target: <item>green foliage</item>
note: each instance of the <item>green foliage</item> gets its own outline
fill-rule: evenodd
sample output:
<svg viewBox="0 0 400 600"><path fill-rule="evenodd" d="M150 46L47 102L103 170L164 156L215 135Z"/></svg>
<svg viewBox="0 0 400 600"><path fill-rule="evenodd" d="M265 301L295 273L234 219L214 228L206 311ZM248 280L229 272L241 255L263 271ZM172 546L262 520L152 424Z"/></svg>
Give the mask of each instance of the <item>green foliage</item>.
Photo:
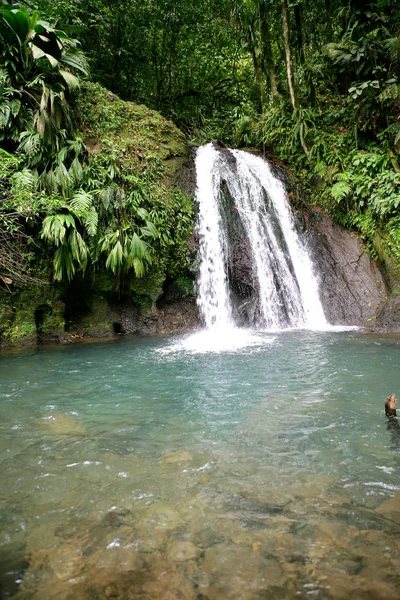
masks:
<svg viewBox="0 0 400 600"><path fill-rule="evenodd" d="M67 98L69 91L79 87L79 80L74 71L87 74L87 66L84 56L79 52L77 41L72 39L62 31L52 28L47 22L39 20L37 11L29 12L25 7L17 8L5 6L0 11L0 36L3 42L0 57L1 76L0 81L0 122L1 140L15 142L18 138L18 134L29 129L37 133L44 149L49 150L60 149L64 129L71 132L72 128Z"/></svg>
<svg viewBox="0 0 400 600"><path fill-rule="evenodd" d="M344 172L336 174L334 178L336 182L331 189L332 195L337 202L350 199L351 204L359 209L369 208L373 214L380 218L387 217L396 213L400 205L400 175L393 170L389 155L377 146L371 146L369 151L360 151L356 150L350 153L346 159Z"/></svg>
<svg viewBox="0 0 400 600"><path fill-rule="evenodd" d="M177 277L175 281L176 285L182 290L187 297L194 295L194 291L193 278L192 278L187 275L182 275L178 277Z"/></svg>
<svg viewBox="0 0 400 600"><path fill-rule="evenodd" d="M391 255L395 260L397 264L400 264L400 217L398 216L389 220L386 229L387 234L386 237L386 245Z"/></svg>
<svg viewBox="0 0 400 600"><path fill-rule="evenodd" d="M37 12L5 4L0 11L0 34L2 41L0 56L0 143L18 153L14 154L3 151L0 167L2 178L0 189L3 197L0 225L11 247L26 228L35 239L37 251L45 254L53 246L53 277L55 281L71 280L78 271L84 272L88 266L109 269L116 277L116 287L120 288L122 275L141 277L157 262L159 254L166 254L170 263L181 260L187 234L192 222L189 205L179 213L182 203L172 190L159 183L167 174L162 160L185 151L184 137L177 129L158 114L144 107L125 103L99 86L86 84L83 93L77 92L80 85L79 75L87 75L86 59L79 49L78 42L64 32L39 19ZM10 273L15 265L10 262L11 249L7 257ZM91 139L100 150L92 153ZM84 136L75 132L78 125L84 132Z"/></svg>

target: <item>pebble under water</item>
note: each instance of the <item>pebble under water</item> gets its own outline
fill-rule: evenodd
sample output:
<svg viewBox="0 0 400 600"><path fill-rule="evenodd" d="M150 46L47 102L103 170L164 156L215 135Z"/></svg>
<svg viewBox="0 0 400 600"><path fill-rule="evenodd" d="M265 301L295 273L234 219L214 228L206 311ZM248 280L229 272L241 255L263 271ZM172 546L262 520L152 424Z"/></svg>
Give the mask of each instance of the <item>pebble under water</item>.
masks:
<svg viewBox="0 0 400 600"><path fill-rule="evenodd" d="M0 598L44 600L116 599L165 600L267 600L299 598L373 600L400 598L400 428L388 425L383 408L385 399L392 391L400 396L400 340L357 332L288 332L249 334L247 341L228 351L218 343L211 352L199 336L122 340L108 343L7 352L0 355L0 459L1 463L0 562Z"/></svg>

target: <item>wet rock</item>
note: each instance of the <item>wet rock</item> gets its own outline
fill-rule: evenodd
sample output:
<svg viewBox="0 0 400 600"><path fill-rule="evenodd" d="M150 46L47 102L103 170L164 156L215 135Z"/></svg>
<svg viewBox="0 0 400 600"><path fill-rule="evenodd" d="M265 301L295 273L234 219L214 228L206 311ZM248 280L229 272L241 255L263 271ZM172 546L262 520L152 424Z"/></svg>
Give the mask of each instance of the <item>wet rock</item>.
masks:
<svg viewBox="0 0 400 600"><path fill-rule="evenodd" d="M136 597L146 600L193 600L196 596L193 579L186 577L182 567L185 565L185 570L188 563L177 564L179 567L166 556L160 553L155 553L148 558L144 565L146 572L146 580L143 586L141 595Z"/></svg>
<svg viewBox="0 0 400 600"><path fill-rule="evenodd" d="M177 562L185 562L185 561L197 558L200 554L199 550L193 543L185 541L173 541L168 548L168 553L171 559Z"/></svg>
<svg viewBox="0 0 400 600"><path fill-rule="evenodd" d="M206 549L212 545L224 542L226 538L223 532L217 527L210 526L209 518L206 522L203 519L199 527L192 531L192 538L197 546L202 549Z"/></svg>
<svg viewBox="0 0 400 600"><path fill-rule="evenodd" d="M66 545L49 553L48 558L49 565L57 578L66 581L67 581L80 575L84 565L82 558L82 554L81 549Z"/></svg>
<svg viewBox="0 0 400 600"><path fill-rule="evenodd" d="M159 530L155 530L153 529L150 533L148 529L144 529L137 532L137 544L140 551L146 553L153 553L157 551L161 550L166 543L167 537L166 532Z"/></svg>
<svg viewBox="0 0 400 600"><path fill-rule="evenodd" d="M186 451L177 451L173 452L163 455L158 462L166 464L178 464L184 462L191 462L193 459L192 455Z"/></svg>
<svg viewBox="0 0 400 600"><path fill-rule="evenodd" d="M376 330L383 332L400 332L400 295L391 295L384 304L378 315L376 319Z"/></svg>
<svg viewBox="0 0 400 600"><path fill-rule="evenodd" d="M307 240L319 279L320 298L327 318L330 324L356 325L374 328L376 316L387 297L387 289L382 276L376 264L366 253L359 237L334 224L330 217L325 214L319 212L313 214L310 224Z"/></svg>
<svg viewBox="0 0 400 600"><path fill-rule="evenodd" d="M349 600L349 596L353 600L393 600L398 597L398 589L384 581L377 582L358 576L352 576L342 572L333 575L329 575L324 582L324 596L330 600Z"/></svg>
<svg viewBox="0 0 400 600"><path fill-rule="evenodd" d="M380 505L376 510L376 512L389 518L396 523L400 523L400 494L396 494L394 497L387 500Z"/></svg>
<svg viewBox="0 0 400 600"><path fill-rule="evenodd" d="M338 521L323 519L319 519L315 524L314 533L313 537L316 542L327 547L332 546L339 547L344 549L348 548L359 531L356 527L347 525Z"/></svg>
<svg viewBox="0 0 400 600"><path fill-rule="evenodd" d="M103 521L104 521L105 526L115 528L119 528L122 523L122 519L120 515L116 512L114 511L109 511L105 516Z"/></svg>
<svg viewBox="0 0 400 600"><path fill-rule="evenodd" d="M396 534L396 531L393 535L381 530L360 530L358 541L363 547L368 549L375 554L378 552L383 555L386 553L391 557L400 556L400 540Z"/></svg>
<svg viewBox="0 0 400 600"><path fill-rule="evenodd" d="M253 542L252 547L253 552L258 553L260 553L262 548L262 546L261 542Z"/></svg>
<svg viewBox="0 0 400 600"><path fill-rule="evenodd" d="M252 548L240 547L233 544L218 544L208 549L201 562L202 578L199 586L203 595L210 600L231 599L251 600L259 593L264 593L267 598L273 595L267 596L267 590L271 591L284 586L285 579L281 568L277 560L268 560L258 553L253 552Z"/></svg>
<svg viewBox="0 0 400 600"><path fill-rule="evenodd" d="M77 422L75 418L69 415L64 415L58 412L55 412L44 415L40 420L40 424L46 427L47 431L52 435L73 435L78 436L83 435L87 435L87 433L83 426Z"/></svg>
<svg viewBox="0 0 400 600"><path fill-rule="evenodd" d="M122 546L120 538L114 538L106 547L99 550L91 555L87 562L89 567L93 567L99 571L108 571L114 575L119 572L133 571L141 566L141 557L136 547L132 544Z"/></svg>
<svg viewBox="0 0 400 600"><path fill-rule="evenodd" d="M156 504L151 506L145 516L143 523L149 530L155 529L167 531L175 529L182 525L182 518L180 512L173 509L170 505L164 504Z"/></svg>

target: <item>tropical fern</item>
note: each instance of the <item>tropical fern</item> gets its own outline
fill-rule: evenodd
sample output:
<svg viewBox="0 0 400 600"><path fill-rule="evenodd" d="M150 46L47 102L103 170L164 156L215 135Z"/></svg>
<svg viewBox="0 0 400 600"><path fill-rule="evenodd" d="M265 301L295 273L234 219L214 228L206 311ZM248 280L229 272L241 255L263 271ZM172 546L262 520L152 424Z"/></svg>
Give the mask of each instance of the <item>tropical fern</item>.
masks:
<svg viewBox="0 0 400 600"><path fill-rule="evenodd" d="M335 178L340 179L331 187L331 193L335 200L339 202L351 193L351 187L345 174L338 174Z"/></svg>

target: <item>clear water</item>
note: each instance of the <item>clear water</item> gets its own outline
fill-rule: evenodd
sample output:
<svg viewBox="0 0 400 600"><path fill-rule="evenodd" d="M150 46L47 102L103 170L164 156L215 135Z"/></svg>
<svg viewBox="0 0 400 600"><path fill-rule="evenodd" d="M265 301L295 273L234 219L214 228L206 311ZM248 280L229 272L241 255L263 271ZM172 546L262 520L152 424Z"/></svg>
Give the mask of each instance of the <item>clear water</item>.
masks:
<svg viewBox="0 0 400 600"><path fill-rule="evenodd" d="M400 430L388 427L382 406L388 393L400 391L400 340L350 332L324 332L289 331L276 334L241 332L234 350L226 351L220 339L209 352L205 337L148 339L3 353L0 358L0 458L1 462L0 593L3 598L66 599L118 598L123 599L255 600L280 598L373 599L400 598Z"/></svg>

